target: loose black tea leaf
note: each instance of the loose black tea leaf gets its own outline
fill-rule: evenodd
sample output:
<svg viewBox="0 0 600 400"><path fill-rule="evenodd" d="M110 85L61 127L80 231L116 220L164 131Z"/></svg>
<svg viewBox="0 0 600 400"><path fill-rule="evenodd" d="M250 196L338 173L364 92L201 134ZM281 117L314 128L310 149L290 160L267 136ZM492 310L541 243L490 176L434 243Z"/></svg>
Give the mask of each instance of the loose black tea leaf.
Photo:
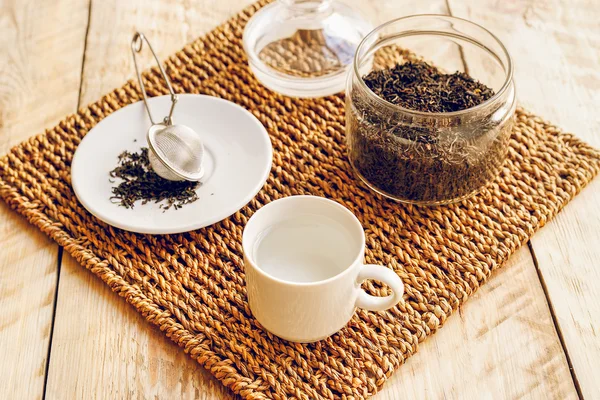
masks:
<svg viewBox="0 0 600 400"><path fill-rule="evenodd" d="M494 94L493 90L475 80L464 73L458 72L451 74L443 74L436 68L424 62L408 62L403 64L399 64L390 69L374 71L363 78L366 84L375 94L391 103L416 111L431 112L451 112L458 111L473 107L491 98Z"/></svg>
<svg viewBox="0 0 600 400"><path fill-rule="evenodd" d="M447 116L442 114L472 108L494 96L494 91L464 73L445 74L425 62L412 61L386 69L375 70L362 78L368 88L379 97L397 106L426 113L439 113L430 117L426 115L416 116L399 108L377 104L367 90L353 88L348 100L347 133L350 160L356 171L375 189L397 199L421 203L438 204L466 197L483 186L497 174L506 156L512 125L511 114L501 109L502 119L489 117L506 104L491 105L482 112Z"/></svg>
<svg viewBox="0 0 600 400"><path fill-rule="evenodd" d="M198 199L196 191L201 182L179 181L169 181L156 174L152 169L149 161L147 148L142 148L140 152L136 153L125 151L118 156L118 166L110 172L111 182L115 183L117 177L122 181L112 188L113 196L110 198L120 205L127 208L133 208L137 201L141 201L141 204L146 204L151 201L159 204L163 210L172 209L177 209Z"/></svg>

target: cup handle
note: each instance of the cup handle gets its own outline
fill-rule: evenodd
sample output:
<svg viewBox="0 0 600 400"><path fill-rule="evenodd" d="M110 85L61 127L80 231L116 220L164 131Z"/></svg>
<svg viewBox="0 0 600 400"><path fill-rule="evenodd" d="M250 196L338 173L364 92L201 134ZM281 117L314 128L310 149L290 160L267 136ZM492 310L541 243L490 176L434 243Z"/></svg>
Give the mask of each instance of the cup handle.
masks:
<svg viewBox="0 0 600 400"><path fill-rule="evenodd" d="M402 281L398 275L391 269L378 265L363 265L358 275L357 282L359 285L367 279L374 279L382 282L389 286L394 293L385 297L379 297L370 295L360 288L359 293L356 303L357 307L372 311L384 311L396 305L402 298L404 291L404 286Z"/></svg>

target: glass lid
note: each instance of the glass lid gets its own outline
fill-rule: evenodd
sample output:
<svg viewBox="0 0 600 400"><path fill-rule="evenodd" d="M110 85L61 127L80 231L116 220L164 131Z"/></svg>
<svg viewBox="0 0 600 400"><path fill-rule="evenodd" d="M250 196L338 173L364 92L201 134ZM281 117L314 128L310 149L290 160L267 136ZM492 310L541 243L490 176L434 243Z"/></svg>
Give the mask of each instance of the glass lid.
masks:
<svg viewBox="0 0 600 400"><path fill-rule="evenodd" d="M345 85L346 73L352 64L355 51L359 43L372 29L372 25L365 21L361 15L343 3L331 0L277 0L258 11L247 24L243 39L244 48L248 56L251 69L260 81L267 87L288 96L301 97L317 97L330 95L342 91Z"/></svg>

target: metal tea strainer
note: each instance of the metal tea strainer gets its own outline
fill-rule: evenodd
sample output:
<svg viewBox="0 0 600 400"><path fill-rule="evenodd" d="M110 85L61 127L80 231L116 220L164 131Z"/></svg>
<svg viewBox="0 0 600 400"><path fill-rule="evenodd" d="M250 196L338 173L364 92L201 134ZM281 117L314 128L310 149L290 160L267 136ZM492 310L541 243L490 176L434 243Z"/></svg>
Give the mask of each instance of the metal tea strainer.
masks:
<svg viewBox="0 0 600 400"><path fill-rule="evenodd" d="M147 140L149 148L148 154L150 163L154 171L163 178L174 181L186 180L191 181L198 181L202 178L204 171L202 164L204 153L204 146L198 134L187 126L173 123L173 112L179 97L174 92L171 83L149 41L142 33L136 32L131 43L134 65L145 105L151 124L147 134ZM147 99L145 87L137 63L136 56L142 49L143 41L145 41L153 55L165 80L171 96L171 107L169 113L161 123L155 123Z"/></svg>

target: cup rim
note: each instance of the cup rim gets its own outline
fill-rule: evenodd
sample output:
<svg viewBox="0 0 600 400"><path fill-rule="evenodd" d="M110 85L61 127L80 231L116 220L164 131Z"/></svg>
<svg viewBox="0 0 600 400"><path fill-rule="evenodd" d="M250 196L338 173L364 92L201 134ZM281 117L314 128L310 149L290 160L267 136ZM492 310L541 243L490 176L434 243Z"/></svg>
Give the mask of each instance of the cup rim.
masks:
<svg viewBox="0 0 600 400"><path fill-rule="evenodd" d="M382 106L396 110L411 115L432 118L460 116L478 111L484 109L502 97L510 87L513 80L514 68L512 58L506 47L499 38L490 31L482 26L466 19L442 14L417 14L393 19L378 26L365 36L356 48L351 73L356 76L360 86L371 97ZM370 39L376 39L382 30L391 25L409 20L424 20L433 17L439 17L450 20L465 22L481 30L488 35L499 45L502 52L507 60L507 68L505 80L499 90L491 97L487 100L473 107L451 112L426 112L414 110L397 105L387 101L376 94L367 86L360 72L359 63L359 55ZM495 52L488 48L484 47L489 53L494 54Z"/></svg>
<svg viewBox="0 0 600 400"><path fill-rule="evenodd" d="M251 265L253 269L262 276L275 282L281 284L298 287L312 287L326 284L334 281L346 274L358 263L362 264L366 242L364 230L358 218L347 208L341 204L333 200L321 196L305 195L293 195L275 200L267 204L254 213L245 226L242 237L242 247L245 258ZM252 247L256 241L247 244L248 239L246 235L247 229L254 218L269 211L270 206L276 203L287 202L293 201L313 201L325 203L332 205L338 208L349 217L353 226L360 234L360 248L350 264L337 274L329 278L317 281L305 282L298 282L290 281L278 278L268 273L258 266L258 264L254 259L252 252Z"/></svg>

